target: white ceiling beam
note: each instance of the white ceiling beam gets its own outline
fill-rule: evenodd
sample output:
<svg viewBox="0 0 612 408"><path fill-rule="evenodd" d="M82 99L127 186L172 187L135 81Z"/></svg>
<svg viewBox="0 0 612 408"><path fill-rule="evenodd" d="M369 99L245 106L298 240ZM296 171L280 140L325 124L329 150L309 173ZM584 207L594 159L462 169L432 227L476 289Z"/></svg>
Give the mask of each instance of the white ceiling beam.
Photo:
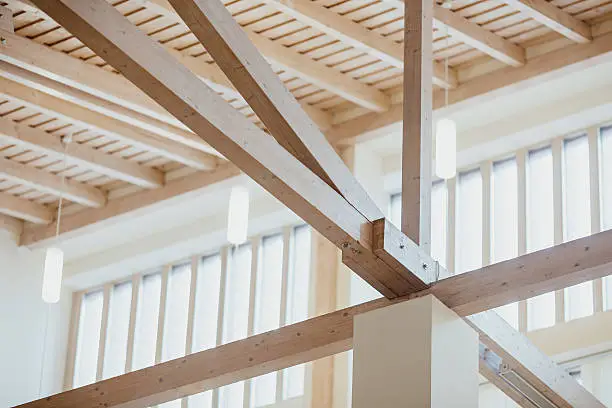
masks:
<svg viewBox="0 0 612 408"><path fill-rule="evenodd" d="M239 91L250 104L252 108L275 139L305 165L344 197L351 204L370 221L385 217L382 212L343 162L324 136L301 108L223 4L216 1L170 0L172 5Z"/></svg>
<svg viewBox="0 0 612 408"><path fill-rule="evenodd" d="M518 10L525 16L529 17L544 25L575 42L580 43L589 43L592 39L591 27L586 23L574 17L545 0L506 0L505 3Z"/></svg>
<svg viewBox="0 0 612 408"><path fill-rule="evenodd" d="M53 195L58 197L62 196L68 200L89 207L102 207L106 202L106 197L99 189L70 179L62 180L61 176L24 164L4 158L0 158L0 177L4 179L13 181L41 192Z"/></svg>
<svg viewBox="0 0 612 408"><path fill-rule="evenodd" d="M65 153L67 164L81 166L113 178L146 188L154 188L161 187L164 182L164 176L160 171L131 162L123 158L107 154L76 142L72 143L65 147L60 138L38 129L16 123L6 118L0 118L0 138L10 143L55 157L61 160Z"/></svg>
<svg viewBox="0 0 612 408"><path fill-rule="evenodd" d="M471 22L457 14L434 3L433 8L434 27L441 29L448 28L448 33L455 38L504 63L514 66L519 66L525 64L525 50L521 47L483 28L477 24ZM403 12L405 7L403 0L382 0Z"/></svg>
<svg viewBox="0 0 612 408"><path fill-rule="evenodd" d="M113 138L138 147L144 150L153 152L160 156L199 170L209 170L215 167L217 163L217 157L151 133L147 133L140 129L110 117L91 110L85 107L33 89L5 78L0 78L0 93L27 106L51 116L61 118L71 123L99 131Z"/></svg>
<svg viewBox="0 0 612 408"><path fill-rule="evenodd" d="M307 0L265 0L265 3L300 21L313 27L345 43L376 57L397 68L404 69L404 56L403 45L387 38L323 6ZM457 86L458 82L456 73L454 69L449 69L448 81L445 77L445 69L442 63L433 61L433 84L445 88L452 88Z"/></svg>
<svg viewBox="0 0 612 408"><path fill-rule="evenodd" d="M0 213L12 217L30 222L36 224L49 224L53 219L53 212L45 206L26 199L21 198L4 192L0 192Z"/></svg>

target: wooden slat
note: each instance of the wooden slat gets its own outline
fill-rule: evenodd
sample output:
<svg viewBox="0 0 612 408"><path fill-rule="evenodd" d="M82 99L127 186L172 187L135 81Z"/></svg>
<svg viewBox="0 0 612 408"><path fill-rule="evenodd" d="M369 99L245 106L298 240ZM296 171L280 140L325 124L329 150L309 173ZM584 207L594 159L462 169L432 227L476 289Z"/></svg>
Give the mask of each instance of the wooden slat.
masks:
<svg viewBox="0 0 612 408"><path fill-rule="evenodd" d="M300 21L325 33L347 44L376 57L397 68L404 69L404 58L402 45L384 37L376 32L367 28L362 25L323 6L307 0L265 0L265 3ZM434 61L433 82L440 87L451 88L457 86L457 78L455 70L451 70L448 81L444 75L444 67L439 63Z"/></svg>
<svg viewBox="0 0 612 408"><path fill-rule="evenodd" d="M64 234L69 233L73 235L90 225L102 222L111 218L127 214L132 211L146 207L167 199L178 196L239 175L239 170L234 166L228 163L220 166L215 170L210 172L196 173L167 183L159 189L147 190L108 201L107 206L97 209L88 209L72 214L62 215L60 233ZM21 238L21 245L28 245L54 237L56 225L54 223L48 226L40 227L27 225Z"/></svg>
<svg viewBox="0 0 612 408"><path fill-rule="evenodd" d="M432 84L431 80L432 40L432 22L433 6L430 0L406 2L404 21L404 43L405 65L403 87L404 101L403 108L402 167L402 192L401 231L429 254L430 248L431 187L432 169Z"/></svg>
<svg viewBox="0 0 612 408"><path fill-rule="evenodd" d="M508 93L524 85L522 81L533 80L537 77L552 73L563 69L563 73L577 72L589 64L604 60L606 55L612 53L612 32L606 30L606 33L595 37L592 42L585 44L575 44L529 59L525 65L517 68L513 67L506 67L461 83L456 89L449 90L449 105L463 105L485 103L486 95L495 90L503 90ZM403 117L402 104L393 104L389 111L381 113L369 113L335 126L326 132L326 136L331 143L340 146L352 145L357 139L365 140L386 134L392 129L396 130ZM441 90L434 92L433 108L437 109L444 106L444 95Z"/></svg>
<svg viewBox="0 0 612 408"><path fill-rule="evenodd" d="M548 27L562 35L578 43L586 43L592 40L591 30L588 24L574 17L545 0L507 0L506 3L510 6L520 11L523 15L531 18Z"/></svg>
<svg viewBox="0 0 612 408"><path fill-rule="evenodd" d="M144 131L113 118L91 110L82 106L33 89L5 78L0 78L0 92L26 105L47 113L52 117L59 117L70 123L77 124L87 128L95 129L115 139L125 141L125 142L196 169L203 170L208 170L215 167L217 163L217 158L209 154Z"/></svg>
<svg viewBox="0 0 612 408"><path fill-rule="evenodd" d="M53 213L50 209L43 205L32 202L28 200L11 195L7 193L0 193L0 213L37 224L49 224L53 219Z"/></svg>
<svg viewBox="0 0 612 408"><path fill-rule="evenodd" d="M218 151L237 165L254 180L343 250L343 261L386 296L393 297L414 291L415 287L408 281L412 273L408 270L398 271L390 267L373 254L370 248L371 226L368 220L335 191L296 159L272 138L231 107L192 73L167 55L161 46L146 36L105 1L100 0L84 3L72 0L57 1L36 0L36 4L86 42L92 49L104 54L110 63L122 69L123 74L165 107L197 134L204 138Z"/></svg>
<svg viewBox="0 0 612 408"><path fill-rule="evenodd" d="M45 193L63 197L69 200L86 206L98 208L104 206L106 199L105 195L101 191L94 187L68 179L62 181L62 177L37 168L4 158L0 158L0 177L4 178L29 187Z"/></svg>
<svg viewBox="0 0 612 408"><path fill-rule="evenodd" d="M278 142L315 173L345 197L354 207L371 221L383 217L383 213L369 196L314 124L300 107L221 2L193 0L170 0L174 7L248 102Z"/></svg>
<svg viewBox="0 0 612 408"><path fill-rule="evenodd" d="M153 405L327 356L349 350L352 346L353 316L431 293L461 316L467 316L487 310L491 305L498 306L544 292L559 289L609 273L612 266L612 230L556 247L526 255L515 260L507 261L443 280L426 290L410 296L391 300L383 298L345 309L232 343L74 390L22 405L25 408L58 408L78 406L82 408L128 404L133 407ZM565 381L553 381L564 377L563 370L539 353L515 331L499 331L493 326L472 322L479 325L489 338L487 345L502 353L515 347L519 350L513 358L526 369L520 374L547 387L560 398L586 402L587 407L603 407L593 396L581 387Z"/></svg>
<svg viewBox="0 0 612 408"><path fill-rule="evenodd" d="M521 47L482 27L475 23L469 21L457 13L446 9L434 3L433 9L434 27L441 30L448 29L448 33L454 38L471 46L478 50L483 52L500 61L513 66L519 66L525 64L525 50ZM400 10L404 10L404 0L384 0L384 1Z"/></svg>
<svg viewBox="0 0 612 408"><path fill-rule="evenodd" d="M65 147L59 138L44 131L19 124L5 118L0 118L0 138L19 146L56 157L60 160L66 153L66 164L71 165L79 165L110 177L128 182L146 188L153 188L162 186L164 181L163 174L155 169L145 167L121 158L112 156L75 142Z"/></svg>
<svg viewBox="0 0 612 408"><path fill-rule="evenodd" d="M295 75L319 87L323 88L359 105L375 111L385 111L390 104L388 97L375 88L362 83L346 75L327 67L323 64L256 33L247 27L246 31L249 38L264 56ZM156 10L164 15L174 15L174 10L166 0L141 1L147 8Z"/></svg>

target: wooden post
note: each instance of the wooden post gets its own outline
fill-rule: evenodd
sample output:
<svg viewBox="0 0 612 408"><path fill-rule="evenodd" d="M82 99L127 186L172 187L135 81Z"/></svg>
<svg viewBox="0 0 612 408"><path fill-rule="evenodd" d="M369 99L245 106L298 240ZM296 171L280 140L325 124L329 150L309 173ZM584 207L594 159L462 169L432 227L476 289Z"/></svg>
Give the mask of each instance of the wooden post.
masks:
<svg viewBox="0 0 612 408"><path fill-rule="evenodd" d="M337 270L339 262L339 251L334 245L316 231L312 231L312 261L315 284L315 315L317 316L332 312L336 310L336 292ZM311 408L331 408L333 404L334 376L334 355L312 362L312 379Z"/></svg>
<svg viewBox="0 0 612 408"><path fill-rule="evenodd" d="M431 0L405 1L404 95L402 161L402 232L423 248L426 252L430 252L430 223L432 132L432 24L433 4Z"/></svg>
<svg viewBox="0 0 612 408"><path fill-rule="evenodd" d="M393 408L402 407L435 408L478 407L478 375L479 347L478 334L461 318L432 295L424 297L357 315L354 319L353 352L353 408Z"/></svg>

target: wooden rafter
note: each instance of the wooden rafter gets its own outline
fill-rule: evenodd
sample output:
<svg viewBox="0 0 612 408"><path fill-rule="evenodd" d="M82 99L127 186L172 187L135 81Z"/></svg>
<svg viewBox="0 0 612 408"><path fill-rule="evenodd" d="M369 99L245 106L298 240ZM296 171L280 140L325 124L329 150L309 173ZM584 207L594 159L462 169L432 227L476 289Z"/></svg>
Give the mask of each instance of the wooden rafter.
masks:
<svg viewBox="0 0 612 408"><path fill-rule="evenodd" d="M110 177L128 182L146 188L154 188L162 186L164 181L163 174L157 170L139 165L133 162L101 152L86 146L74 143L67 148L63 145L60 139L41 130L18 124L6 118L0 118L0 138L10 143L29 149L53 156L60 161L65 153L67 165L80 165Z"/></svg>
<svg viewBox="0 0 612 408"><path fill-rule="evenodd" d="M63 118L69 122L80 125L86 128L93 128L113 138L142 148L190 167L201 170L208 170L215 167L218 159L200 150L174 142L160 136L145 132L133 126L127 124L117 119L96 112L82 106L33 89L5 78L0 78L0 93L35 109L47 113L51 116Z"/></svg>
<svg viewBox="0 0 612 408"><path fill-rule="evenodd" d="M557 71L570 72L580 70L592 61L601 60L612 53L612 32L610 24L593 25L593 32L597 33L592 42L585 44L574 44L529 59L525 65L520 67L506 67L461 83L457 88L449 91L449 105L457 104L482 103L478 98L483 97L492 92L505 90L509 92L515 87L520 87L522 83ZM397 125L401 123L403 114L402 105L398 103L393 105L389 111L381 113L367 113L333 127L326 132L329 142L341 146L351 145L357 140L364 140L388 133L391 128L398 129ZM443 92L434 91L433 109L441 108L445 105Z"/></svg>
<svg viewBox="0 0 612 408"><path fill-rule="evenodd" d="M53 218L53 214L51 210L45 206L26 199L14 196L7 193L0 193L0 213L16 218L28 221L35 224L47 224L51 222Z"/></svg>
<svg viewBox="0 0 612 408"><path fill-rule="evenodd" d="M272 138L235 110L181 64L169 57L162 47L139 30L106 2L101 0L92 1L85 4L79 1L66 0L61 2L37 0L36 4L86 42L90 48L104 54L110 63L121 68L124 75L227 158L341 249L345 263L387 297L397 297L425 287L418 275L419 271L398 270L387 265L371 251L371 223L341 196L290 154Z"/></svg>
<svg viewBox="0 0 612 408"><path fill-rule="evenodd" d="M545 0L504 0L507 4L516 9L521 11L524 15L528 16L566 37L578 43L586 43L592 40L591 28L585 23L572 16L549 2Z"/></svg>
<svg viewBox="0 0 612 408"><path fill-rule="evenodd" d="M330 145L314 123L308 117L275 74L222 3L213 1L171 0L173 6L247 101L279 143L305 165L339 193L352 205L370 221L382 218L384 215Z"/></svg>
<svg viewBox="0 0 612 408"><path fill-rule="evenodd" d="M90 207L100 207L104 206L106 199L105 195L98 189L92 186L72 180L62 180L62 177L34 167L4 158L0 158L0 177L6 180L10 180L32 188L41 192L57 196L62 196L71 201Z"/></svg>
<svg viewBox="0 0 612 408"><path fill-rule="evenodd" d="M606 275L612 267L612 230L497 264L439 281L426 290L407 297L390 300L383 298L341 310L265 333L194 354L26 404L22 408L59 408L77 406L84 408L103 406L150 406L327 356L349 350L352 344L353 317L358 314L381 308L427 294L433 294L461 316L466 316L521 299L559 289ZM492 340L484 340L501 353L505 350L513 349L511 364L523 375L544 379L542 390L559 401L566 401L564 407L580 403L587 404L572 406L604 408L602 404L566 374L545 356L524 342L524 338L506 325L498 324L495 318L491 323L486 313L471 320L471 324L475 325ZM467 287L479 288L462 297L456 295ZM484 270L489 281L483 283L482 274ZM529 269L522 269L522 265L530 265ZM567 251L568 245L577 250ZM526 279L530 284L521 285ZM550 279L551 270L555 276Z"/></svg>

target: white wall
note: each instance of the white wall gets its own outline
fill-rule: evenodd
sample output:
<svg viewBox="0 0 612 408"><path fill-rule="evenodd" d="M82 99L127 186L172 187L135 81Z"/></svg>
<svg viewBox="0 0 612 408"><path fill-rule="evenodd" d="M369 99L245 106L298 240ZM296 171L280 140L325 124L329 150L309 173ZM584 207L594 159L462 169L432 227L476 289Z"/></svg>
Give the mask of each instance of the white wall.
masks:
<svg viewBox="0 0 612 408"><path fill-rule="evenodd" d="M48 306L41 300L42 272L42 251L33 251L16 245L14 238L8 231L0 230L0 361L2 365L0 372L0 407L8 407L61 391L71 302L71 293L63 293L61 301L57 304ZM48 327L45 343L45 329L47 314L49 318ZM46 349L44 367L42 363L44 344ZM41 382L41 370L44 371Z"/></svg>

